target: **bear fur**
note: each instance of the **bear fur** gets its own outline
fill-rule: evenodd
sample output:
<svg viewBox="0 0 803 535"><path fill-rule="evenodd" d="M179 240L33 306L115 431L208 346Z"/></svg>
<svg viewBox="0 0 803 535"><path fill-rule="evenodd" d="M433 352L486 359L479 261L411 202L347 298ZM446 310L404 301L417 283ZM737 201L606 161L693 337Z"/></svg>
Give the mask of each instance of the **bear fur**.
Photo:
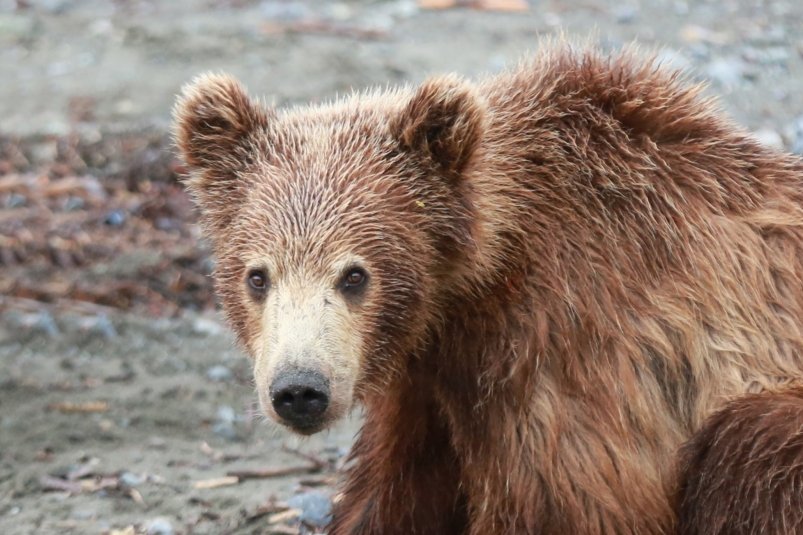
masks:
<svg viewBox="0 0 803 535"><path fill-rule="evenodd" d="M346 399L364 406L365 414L329 534L667 534L676 530L677 452L715 410L743 394L761 392L801 376L803 361L803 162L761 145L677 74L627 51L611 57L561 44L546 47L533 60L473 83L454 76L432 77L419 87L368 92L323 105L280 111L250 100L240 85L224 75L206 75L187 87L176 108L176 141L192 173L187 181L217 256L216 283L227 317L254 363L257 388L270 415L268 385L286 344L283 324L304 302L342 307L312 344L291 354L317 355L320 347L330 348L338 366L328 366L326 354L315 359ZM359 299L345 298L323 283L344 254L367 263L370 282ZM686 499L717 511L776 505L736 494L717 505L687 490ZM257 299L245 287L246 274L258 261L277 283ZM763 430L756 419L727 435L734 444ZM745 463L755 453L766 467L795 470L764 452L739 451ZM718 468L703 460L687 478L705 477ZM683 503L684 522L701 523L695 504ZM691 451L703 446L711 430L698 436ZM739 474L725 474L723 481L739 481Z"/></svg>
<svg viewBox="0 0 803 535"><path fill-rule="evenodd" d="M803 388L798 386L776 392L767 391L738 398L713 415L682 449L679 464L681 475L678 490L678 533L682 535L781 534L803 533Z"/></svg>

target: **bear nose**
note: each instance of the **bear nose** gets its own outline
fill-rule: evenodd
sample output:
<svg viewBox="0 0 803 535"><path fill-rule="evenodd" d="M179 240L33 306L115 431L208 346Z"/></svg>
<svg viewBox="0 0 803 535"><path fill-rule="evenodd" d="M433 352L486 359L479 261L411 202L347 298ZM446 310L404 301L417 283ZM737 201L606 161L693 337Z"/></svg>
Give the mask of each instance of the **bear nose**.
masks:
<svg viewBox="0 0 803 535"><path fill-rule="evenodd" d="M320 425L329 403L329 388L327 379L320 373L312 370L296 369L291 369L279 373L272 383L270 389L270 395L272 404L279 417L296 430L303 431L313 429Z"/></svg>

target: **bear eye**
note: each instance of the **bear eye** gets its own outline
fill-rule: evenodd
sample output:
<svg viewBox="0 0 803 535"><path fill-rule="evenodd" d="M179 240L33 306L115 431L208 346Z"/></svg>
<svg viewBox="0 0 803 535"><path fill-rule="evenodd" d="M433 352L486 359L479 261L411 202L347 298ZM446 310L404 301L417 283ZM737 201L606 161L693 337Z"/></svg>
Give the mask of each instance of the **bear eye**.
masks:
<svg viewBox="0 0 803 535"><path fill-rule="evenodd" d="M261 270L253 270L248 273L247 282L249 289L258 294L262 294L267 290L269 283L266 273Z"/></svg>
<svg viewBox="0 0 803 535"><path fill-rule="evenodd" d="M341 285L344 291L354 291L360 288L364 285L368 278L366 272L361 268L350 268L343 277Z"/></svg>

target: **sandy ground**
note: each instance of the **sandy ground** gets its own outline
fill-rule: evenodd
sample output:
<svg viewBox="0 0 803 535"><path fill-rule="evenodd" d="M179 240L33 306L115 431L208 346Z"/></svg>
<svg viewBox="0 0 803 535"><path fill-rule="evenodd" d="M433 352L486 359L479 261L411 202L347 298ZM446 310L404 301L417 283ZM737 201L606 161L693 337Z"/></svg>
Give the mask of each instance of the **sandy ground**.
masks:
<svg viewBox="0 0 803 535"><path fill-rule="evenodd" d="M298 440L256 416L248 361L232 348L232 341L215 318L187 315L181 319L156 320L112 315L101 328L87 328L76 313L54 314L54 322L20 329L19 311L4 314L0 350L3 373L0 391L0 534L54 533L107 533L111 528L169 526L177 533L263 533L270 519L260 516L260 507L269 506L273 496L287 498L299 489L299 481L306 481L308 488L326 483L357 429L354 421L306 440ZM195 489L195 485L225 476L231 471L296 468L292 476L250 480L213 489ZM322 461L320 468L295 451L299 449Z"/></svg>
<svg viewBox="0 0 803 535"><path fill-rule="evenodd" d="M469 75L493 72L537 49L541 36L593 37L602 47L615 48L635 40L665 60L711 82L711 93L720 95L726 109L767 143L803 153L803 3L795 1L531 1L527 13L502 13L470 9L422 10L412 1L296 2L233 0L72 0L0 1L0 134L19 138L76 135L89 139L142 129L167 131L172 100L182 84L204 70L223 70L239 76L252 91L279 105L326 99L358 87L419 81L432 72L455 71ZM236 349L215 313L186 313L170 319L8 300L0 302L0 533L231 533L296 532L293 511L285 512L285 501L328 488L358 425L358 417L325 434L301 442L265 423L255 413L248 361ZM290 476L243 480L214 488L196 488L235 471L291 468Z"/></svg>

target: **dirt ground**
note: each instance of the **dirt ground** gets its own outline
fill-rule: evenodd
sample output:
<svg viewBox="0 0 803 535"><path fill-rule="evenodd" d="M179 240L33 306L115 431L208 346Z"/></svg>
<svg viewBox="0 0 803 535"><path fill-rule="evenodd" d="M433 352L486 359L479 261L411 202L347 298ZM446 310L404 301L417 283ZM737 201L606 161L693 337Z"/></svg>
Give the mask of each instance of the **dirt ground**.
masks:
<svg viewBox="0 0 803 535"><path fill-rule="evenodd" d="M214 308L208 275L212 262L194 224L195 216L176 178L182 172L166 139L172 102L181 85L203 70L227 71L240 77L253 92L280 106L330 98L359 87L421 81L429 72L456 71L470 76L497 70L537 50L539 38L563 34L574 39L591 39L608 50L635 40L667 62L711 83L710 93L720 95L725 109L767 143L803 154L803 3L796 1L719 0L697 1L530 0L527 11L492 11L483 7L517 4L490 0L459 9L424 9L435 2L403 0L332 2L224 0L0 0L0 493L0 534L311 533L324 521L336 476L359 423L359 414L327 433L300 441L263 420L255 411L248 360L237 350Z"/></svg>

